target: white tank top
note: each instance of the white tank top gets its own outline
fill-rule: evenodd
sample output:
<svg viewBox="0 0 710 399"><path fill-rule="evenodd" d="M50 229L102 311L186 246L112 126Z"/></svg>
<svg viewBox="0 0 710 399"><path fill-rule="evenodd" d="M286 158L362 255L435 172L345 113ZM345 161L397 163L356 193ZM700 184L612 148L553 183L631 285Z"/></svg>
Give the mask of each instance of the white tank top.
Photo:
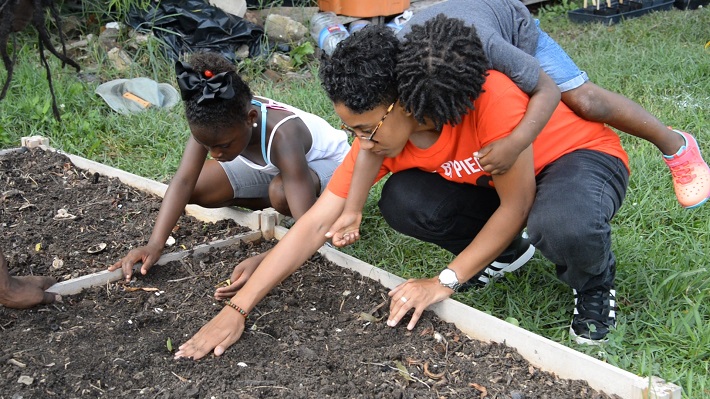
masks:
<svg viewBox="0 0 710 399"><path fill-rule="evenodd" d="M262 152L265 156L266 166L259 165L242 156L236 157L250 167L271 175L279 174L279 169L271 163L270 157L273 133L284 123L292 119L300 118L311 133L312 141L311 147L305 155L307 162L329 159L341 163L350 148L347 135L343 130L333 128L328 122L316 115L285 104L280 103L267 98L263 98L268 101L262 102L252 100L253 105L262 106L262 116L265 121L264 110L273 109L279 109L294 113L275 124L267 143L262 140Z"/></svg>

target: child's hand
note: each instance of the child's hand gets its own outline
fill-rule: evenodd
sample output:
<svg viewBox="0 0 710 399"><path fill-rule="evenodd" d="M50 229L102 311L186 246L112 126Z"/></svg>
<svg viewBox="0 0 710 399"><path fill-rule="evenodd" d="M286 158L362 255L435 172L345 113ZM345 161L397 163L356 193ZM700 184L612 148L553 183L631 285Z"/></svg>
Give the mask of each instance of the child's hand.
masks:
<svg viewBox="0 0 710 399"><path fill-rule="evenodd" d="M263 257L264 256L255 256L246 259L238 264L233 271L227 286L217 288L214 294L215 299L220 300L230 300L237 292L248 280L259 265Z"/></svg>
<svg viewBox="0 0 710 399"><path fill-rule="evenodd" d="M134 248L124 257L113 265L109 266L108 270L111 271L121 268L126 282L130 282L133 274L133 267L138 261L143 262L139 272L143 275L147 274L149 270L160 257L162 252L162 247L151 246L150 244L145 246Z"/></svg>
<svg viewBox="0 0 710 399"><path fill-rule="evenodd" d="M362 216L361 212L348 212L346 211L340 216L325 235L328 238L332 238L332 244L337 247L343 247L354 243L359 240L360 236L359 231L359 227L361 222Z"/></svg>
<svg viewBox="0 0 710 399"><path fill-rule="evenodd" d="M520 152L507 137L495 141L484 147L479 151L474 153L474 157L476 157L483 170L494 175L502 174L506 173L515 162L519 156Z"/></svg>

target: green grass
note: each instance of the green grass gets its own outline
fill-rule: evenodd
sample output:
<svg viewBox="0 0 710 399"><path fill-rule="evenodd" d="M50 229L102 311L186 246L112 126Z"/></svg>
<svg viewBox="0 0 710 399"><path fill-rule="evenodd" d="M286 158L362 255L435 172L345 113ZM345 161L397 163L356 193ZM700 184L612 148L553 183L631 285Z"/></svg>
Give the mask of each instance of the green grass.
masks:
<svg viewBox="0 0 710 399"><path fill-rule="evenodd" d="M676 203L668 172L653 144L621 133L633 170L625 204L614 221L614 248L618 261L617 293L620 306L618 328L610 343L600 348L581 347L570 342L567 332L572 310L572 292L555 278L554 266L538 254L525 268L481 290L458 294L454 298L503 319L514 316L524 328L594 356L639 375L655 375L682 386L684 399L710 397L710 278L710 203L696 210L684 210ZM627 95L667 124L694 132L705 154L710 154L710 50L704 47L710 40L710 10L661 12L612 26L571 24L564 16L564 5L548 8L540 14L541 26L555 38L599 86ZM34 37L19 35L17 70L7 98L0 103L0 148L19 146L20 137L38 134L49 137L51 146L151 178L167 182L177 167L188 132L181 105L167 111L153 110L129 117L113 113L94 91L98 83L89 83L51 59L58 103L63 104L61 124L52 119L49 93L43 70L39 65ZM367 204L362 229L364 239L344 250L360 259L406 278L435 275L451 259L451 255L433 246L404 237L391 230L381 218L376 203L381 185L376 185ZM256 94L272 97L324 116L333 126L339 122L317 81L317 64L307 68L311 77L274 84L253 74L247 78ZM99 51L87 59L100 62L84 69L104 80L144 76L175 84L170 68L152 48L141 48L141 66L123 75L107 67Z"/></svg>

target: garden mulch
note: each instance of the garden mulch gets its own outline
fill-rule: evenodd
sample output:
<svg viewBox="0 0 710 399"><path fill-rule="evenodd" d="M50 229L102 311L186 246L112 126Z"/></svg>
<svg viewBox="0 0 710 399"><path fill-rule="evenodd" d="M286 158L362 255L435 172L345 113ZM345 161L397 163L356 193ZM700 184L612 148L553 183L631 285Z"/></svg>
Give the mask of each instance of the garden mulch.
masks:
<svg viewBox="0 0 710 399"><path fill-rule="evenodd" d="M152 268L148 275L135 278L130 284L119 282L88 289L77 295L63 297L63 302L27 310L0 309L0 399L39 398L287 398L561 398L610 398L580 381L564 380L533 367L513 349L501 344L474 341L448 323L441 321L431 312L425 312L414 331L406 330L406 320L393 329L385 325L389 305L386 288L350 270L335 265L316 253L303 267L270 292L250 314L243 337L221 357L208 356L198 361L173 359L173 352L224 306L213 299L214 287L229 276L235 263L274 246L273 240L220 247ZM15 264L18 259L33 259L45 250L68 245L59 238L82 239L82 244L62 253L65 263L90 266L107 263L84 249L100 240L119 248L116 257L148 237L158 207L143 194L104 177L85 176L64 162L54 160L37 171L15 159L2 159L3 175L0 191L17 190L23 193L3 196L1 219L4 238L9 230L17 237L3 243L10 256L10 267L17 274L40 273L41 259ZM73 223L103 212L108 232L91 230L53 218L60 206L78 216ZM34 166L53 154L32 151L23 161ZM203 242L202 224L190 234L192 245ZM6 183L14 175L29 186L8 187ZM58 192L50 192L44 178L60 182ZM54 207L39 208L39 197L50 198ZM30 224L41 225L41 232L17 229ZM62 197L66 193L80 193L81 202ZM92 204L108 203L108 210L96 211ZM91 191L96 187L102 192L114 193L107 198ZM133 218L150 215L140 224ZM37 241L46 249L34 252ZM44 188L33 188L32 179ZM23 203L35 205L19 210ZM214 237L224 235L220 228Z"/></svg>

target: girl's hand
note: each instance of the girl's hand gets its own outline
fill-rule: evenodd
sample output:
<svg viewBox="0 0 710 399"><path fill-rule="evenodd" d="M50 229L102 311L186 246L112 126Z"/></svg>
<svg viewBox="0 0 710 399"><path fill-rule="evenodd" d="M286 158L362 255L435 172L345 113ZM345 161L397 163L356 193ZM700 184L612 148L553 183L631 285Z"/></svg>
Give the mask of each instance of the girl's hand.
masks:
<svg viewBox="0 0 710 399"><path fill-rule="evenodd" d="M393 289L388 294L392 299L390 305L390 312L387 324L391 327L395 327L404 316L408 313L410 309L415 308L407 327L408 330L412 330L416 325L424 310L432 304L437 303L450 297L454 291L440 284L437 277L429 279L411 279L406 282L401 284Z"/></svg>
<svg viewBox="0 0 710 399"><path fill-rule="evenodd" d="M474 157L477 159L483 170L493 175L505 174L510 169L517 159L521 151L517 148L510 139L506 137L495 141L484 147L479 151L474 153Z"/></svg>
<svg viewBox="0 0 710 399"><path fill-rule="evenodd" d="M229 300L236 295L237 291L242 287L257 268L262 260L263 256L255 256L244 260L237 265L232 272L229 285L225 287L220 287L216 289L214 296L216 300Z"/></svg>
<svg viewBox="0 0 710 399"><path fill-rule="evenodd" d="M185 343L179 346L179 350L175 354L174 359L187 358L197 360L205 356L211 351L217 356L221 356L228 348L239 340L245 328L245 317L240 314L234 309L225 306L220 313L204 326L191 338Z"/></svg>
<svg viewBox="0 0 710 399"><path fill-rule="evenodd" d="M158 248L148 245L132 249L127 255L113 265L109 266L108 270L112 271L122 267L124 277L126 282L130 282L133 272L133 267L138 261L143 262L140 270L142 275L146 275L149 270L160 257L162 252L162 247Z"/></svg>
<svg viewBox="0 0 710 399"><path fill-rule="evenodd" d="M332 238L332 244L337 247L343 247L354 243L360 239L359 227L362 219L362 212L351 212L345 211L334 223L325 235L328 238Z"/></svg>

